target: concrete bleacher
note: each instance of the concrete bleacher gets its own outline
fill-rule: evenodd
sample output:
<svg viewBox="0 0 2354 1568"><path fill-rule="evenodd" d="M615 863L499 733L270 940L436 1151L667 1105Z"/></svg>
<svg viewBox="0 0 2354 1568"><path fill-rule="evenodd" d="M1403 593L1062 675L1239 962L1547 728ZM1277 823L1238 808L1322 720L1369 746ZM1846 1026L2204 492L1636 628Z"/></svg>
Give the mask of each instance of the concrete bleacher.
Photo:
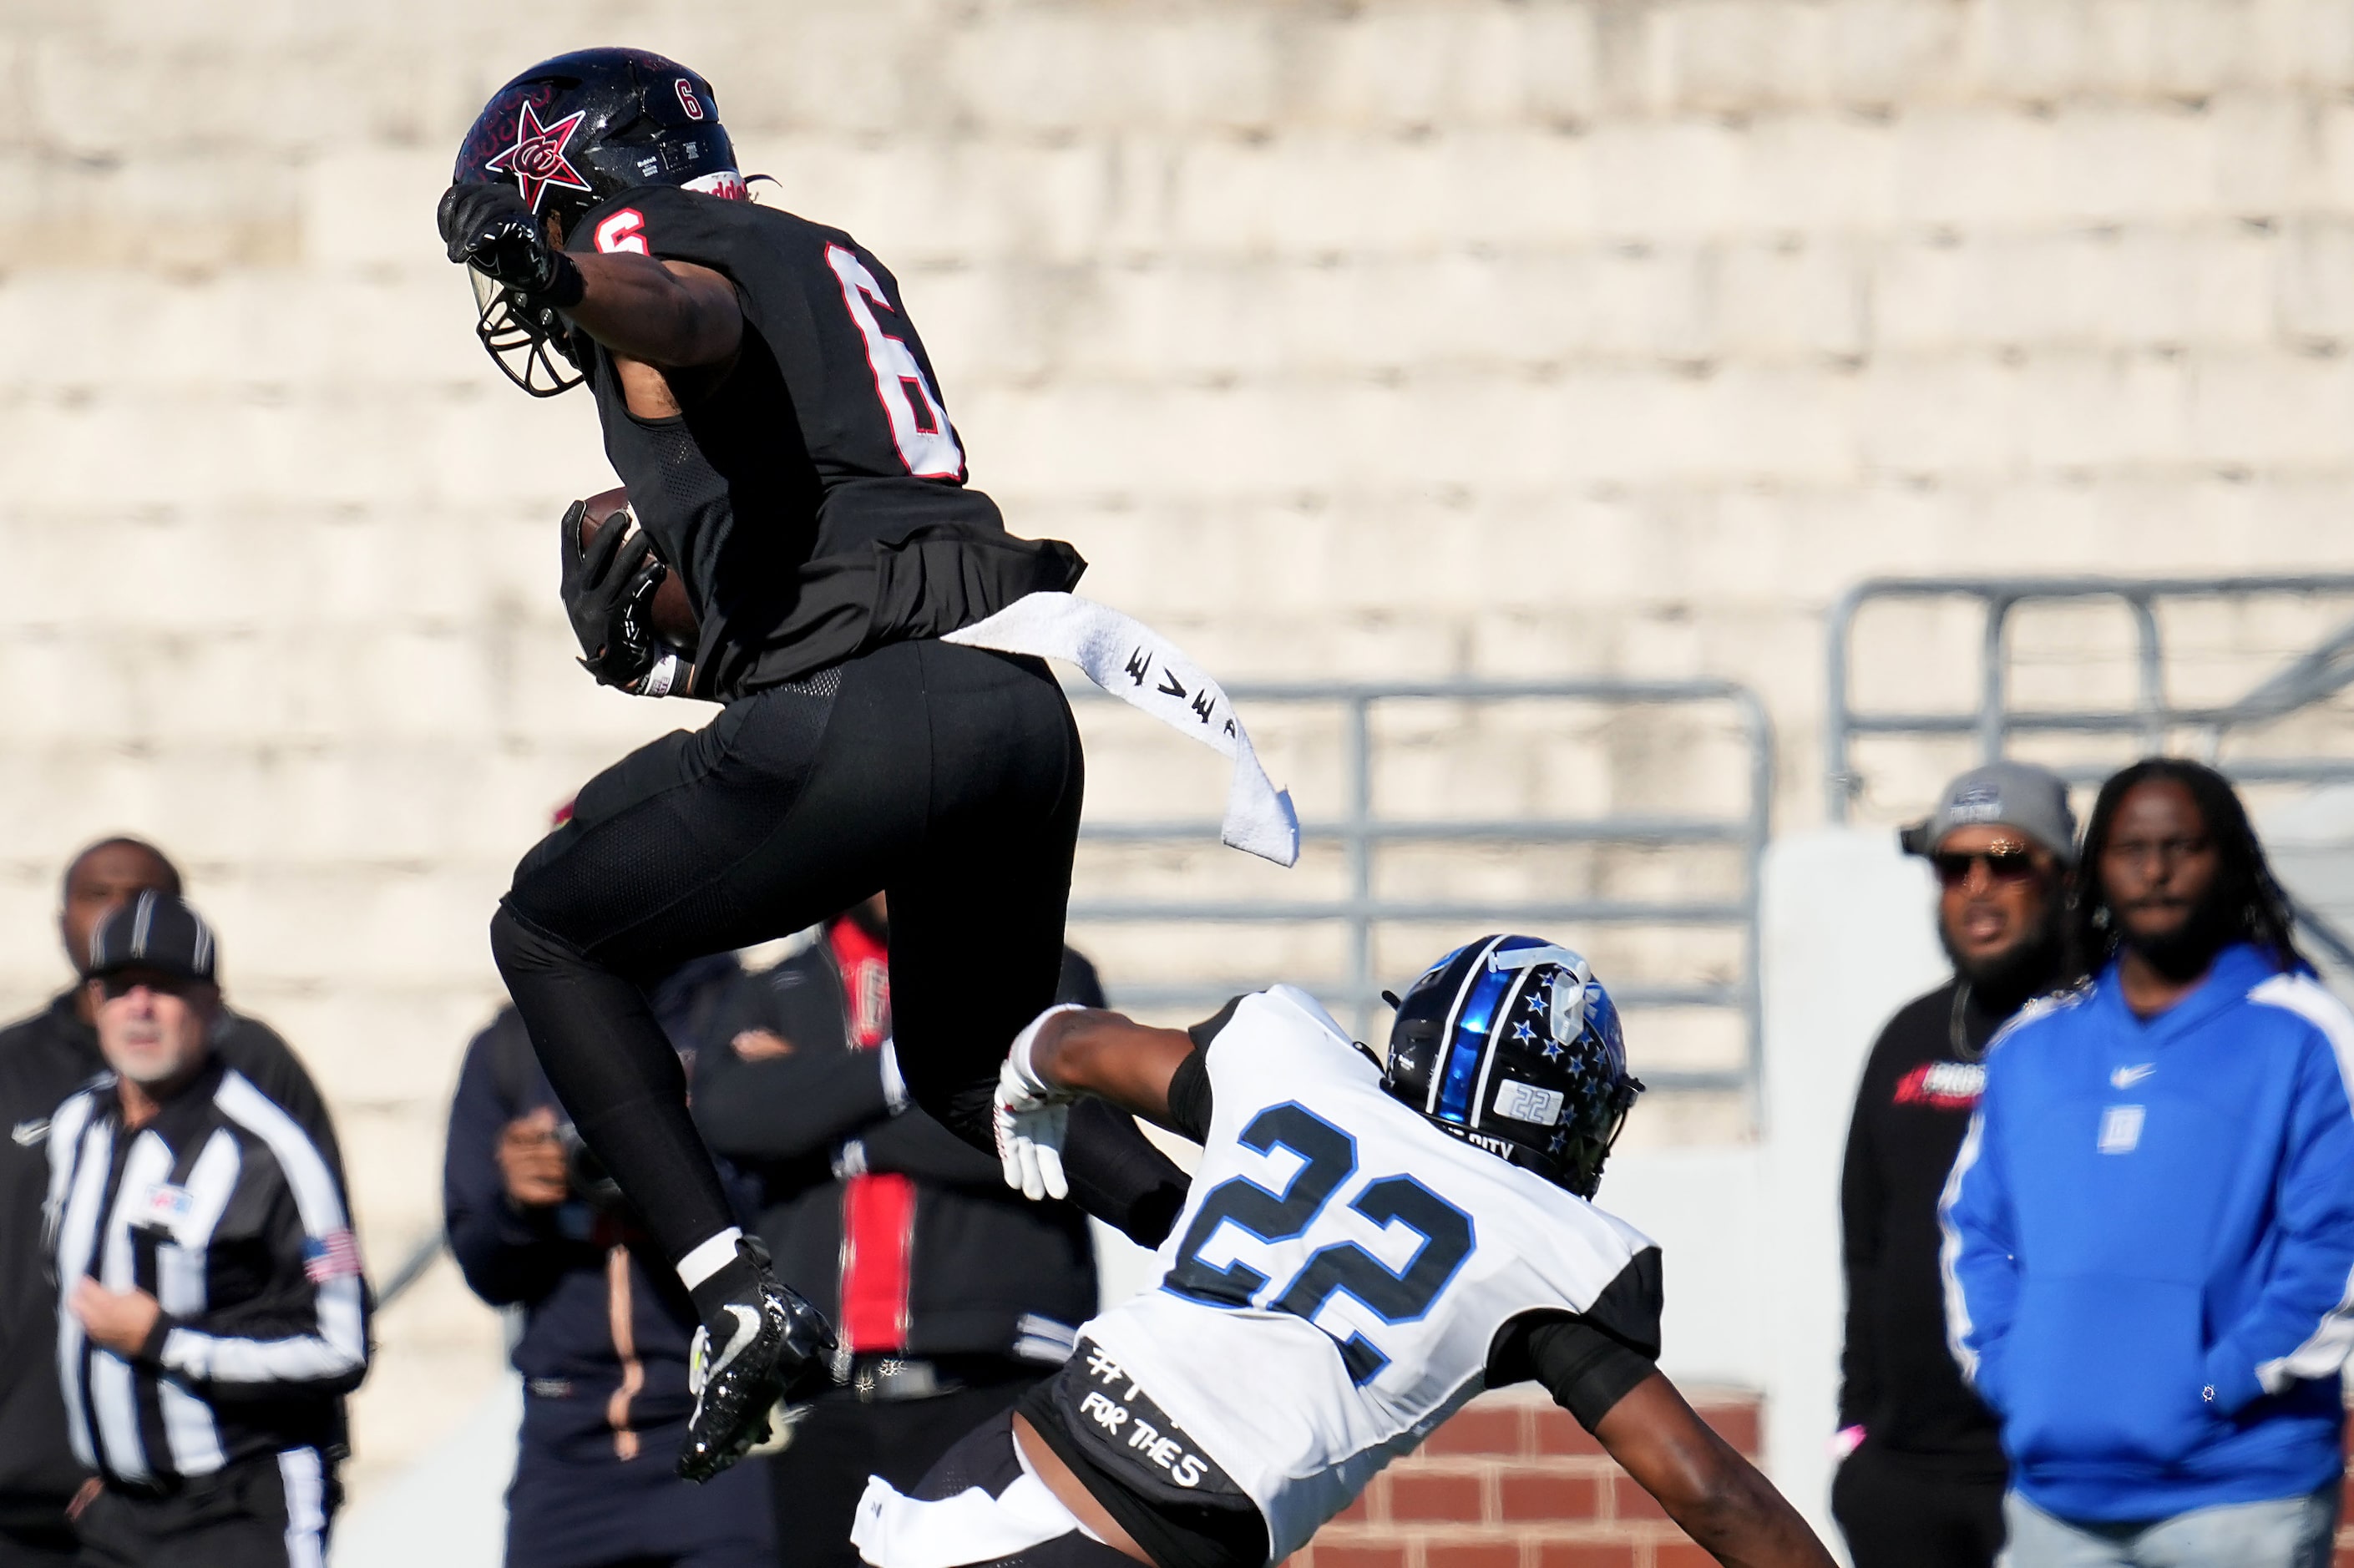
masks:
<svg viewBox="0 0 2354 1568"><path fill-rule="evenodd" d="M461 1047L497 999L482 929L510 867L558 801L622 747L707 710L632 703L580 677L556 599L554 520L566 500L608 483L587 408L514 394L471 341L472 304L429 217L458 136L488 90L529 60L585 42L639 41L700 64L767 198L854 231L896 269L982 485L1022 533L1070 537L1094 563L1087 590L1161 625L1221 676L1734 675L1765 695L1779 732L1779 826L1820 821L1821 612L1853 579L1877 572L2343 568L2354 459L2354 19L2327 0L1371 0L1343 6L1212 0L715 0L687 8L36 0L0 18L0 60L17 111L1 122L0 542L16 588L1 633L1 1000L27 1010L63 980L50 920L62 855L100 832L141 831L180 854L223 938L232 999L275 1022L313 1063L342 1118L367 1248L385 1266L435 1224L440 1115ZM358 1495L433 1445L495 1380L496 1328L443 1270L381 1325L388 1369L360 1402ZM1594 800L1622 809L1693 787L1692 743L1670 732L1594 736ZM1095 775L1129 808L1207 813L1194 772L1159 773L1129 729L1102 725ZM1922 637L1882 657L1883 683L1948 682L1968 642ZM1661 1113L1632 1143L1736 1139L1741 1118ZM1893 821L1939 763L1895 764L1867 815ZM1090 932L1115 994L1141 946Z"/></svg>

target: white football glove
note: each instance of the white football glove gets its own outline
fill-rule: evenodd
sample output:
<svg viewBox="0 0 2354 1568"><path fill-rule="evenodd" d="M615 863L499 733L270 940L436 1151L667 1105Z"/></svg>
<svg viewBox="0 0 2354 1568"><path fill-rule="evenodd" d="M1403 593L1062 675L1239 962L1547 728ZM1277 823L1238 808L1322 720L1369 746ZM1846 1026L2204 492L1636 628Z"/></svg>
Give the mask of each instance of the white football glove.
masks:
<svg viewBox="0 0 2354 1568"><path fill-rule="evenodd" d="M1033 1068L1030 1051L1045 1019L1076 1007L1066 1003L1045 1010L1017 1035L1003 1064L994 1098L995 1139L1006 1184L1032 1200L1067 1198L1068 1188L1060 1156L1073 1095L1043 1080Z"/></svg>

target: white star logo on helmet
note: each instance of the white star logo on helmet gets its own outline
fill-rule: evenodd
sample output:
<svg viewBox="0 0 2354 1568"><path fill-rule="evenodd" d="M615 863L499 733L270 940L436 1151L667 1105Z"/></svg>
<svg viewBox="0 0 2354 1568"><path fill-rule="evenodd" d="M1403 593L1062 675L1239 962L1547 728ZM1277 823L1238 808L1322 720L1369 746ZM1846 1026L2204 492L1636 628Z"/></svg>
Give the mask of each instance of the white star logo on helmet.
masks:
<svg viewBox="0 0 2354 1568"><path fill-rule="evenodd" d="M533 104L527 100L519 105L515 143L485 162L486 171L514 175L525 201L535 213L548 185L589 193L593 189L567 160L566 145L585 117L586 111L578 111L552 124L542 126Z"/></svg>

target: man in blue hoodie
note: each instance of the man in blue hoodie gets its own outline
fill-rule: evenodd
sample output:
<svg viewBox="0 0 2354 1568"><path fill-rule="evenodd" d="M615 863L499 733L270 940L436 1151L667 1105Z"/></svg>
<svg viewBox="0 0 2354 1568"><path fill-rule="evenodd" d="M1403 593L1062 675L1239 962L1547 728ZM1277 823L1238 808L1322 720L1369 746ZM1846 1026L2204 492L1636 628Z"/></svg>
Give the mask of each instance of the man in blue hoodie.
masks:
<svg viewBox="0 0 2354 1568"><path fill-rule="evenodd" d="M2092 978L2066 995L2031 1005L1994 1044L1983 1100L1943 1198L1948 1319L1957 1362L1999 1419L2013 1480L2006 1509L2013 1568L2231 1564L2240 1568L2318 1568L2328 1562L2342 1470L2340 1373L2354 1331L2354 1016L2320 987L2291 942L2291 918L2239 800L2219 774L2193 763L2158 758L2131 766L2105 784L2089 823L2072 901L2076 935Z"/></svg>

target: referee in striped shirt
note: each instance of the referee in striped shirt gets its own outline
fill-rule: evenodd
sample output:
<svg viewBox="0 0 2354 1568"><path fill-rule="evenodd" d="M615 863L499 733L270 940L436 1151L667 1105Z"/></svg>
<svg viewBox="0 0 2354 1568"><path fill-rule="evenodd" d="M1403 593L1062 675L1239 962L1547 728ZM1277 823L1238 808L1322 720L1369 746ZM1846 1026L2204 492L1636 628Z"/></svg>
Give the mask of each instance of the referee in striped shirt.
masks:
<svg viewBox="0 0 2354 1568"><path fill-rule="evenodd" d="M319 1568L339 1492L334 1468L344 1451L344 1399L367 1368L367 1300L342 1190L330 1161L292 1117L208 1050L220 1009L211 930L178 898L151 890L112 911L93 932L88 969L101 1050L111 1070L64 1102L52 1119L47 1231L59 1307L58 1355L72 1445L103 1484L76 1520L82 1564Z"/></svg>

